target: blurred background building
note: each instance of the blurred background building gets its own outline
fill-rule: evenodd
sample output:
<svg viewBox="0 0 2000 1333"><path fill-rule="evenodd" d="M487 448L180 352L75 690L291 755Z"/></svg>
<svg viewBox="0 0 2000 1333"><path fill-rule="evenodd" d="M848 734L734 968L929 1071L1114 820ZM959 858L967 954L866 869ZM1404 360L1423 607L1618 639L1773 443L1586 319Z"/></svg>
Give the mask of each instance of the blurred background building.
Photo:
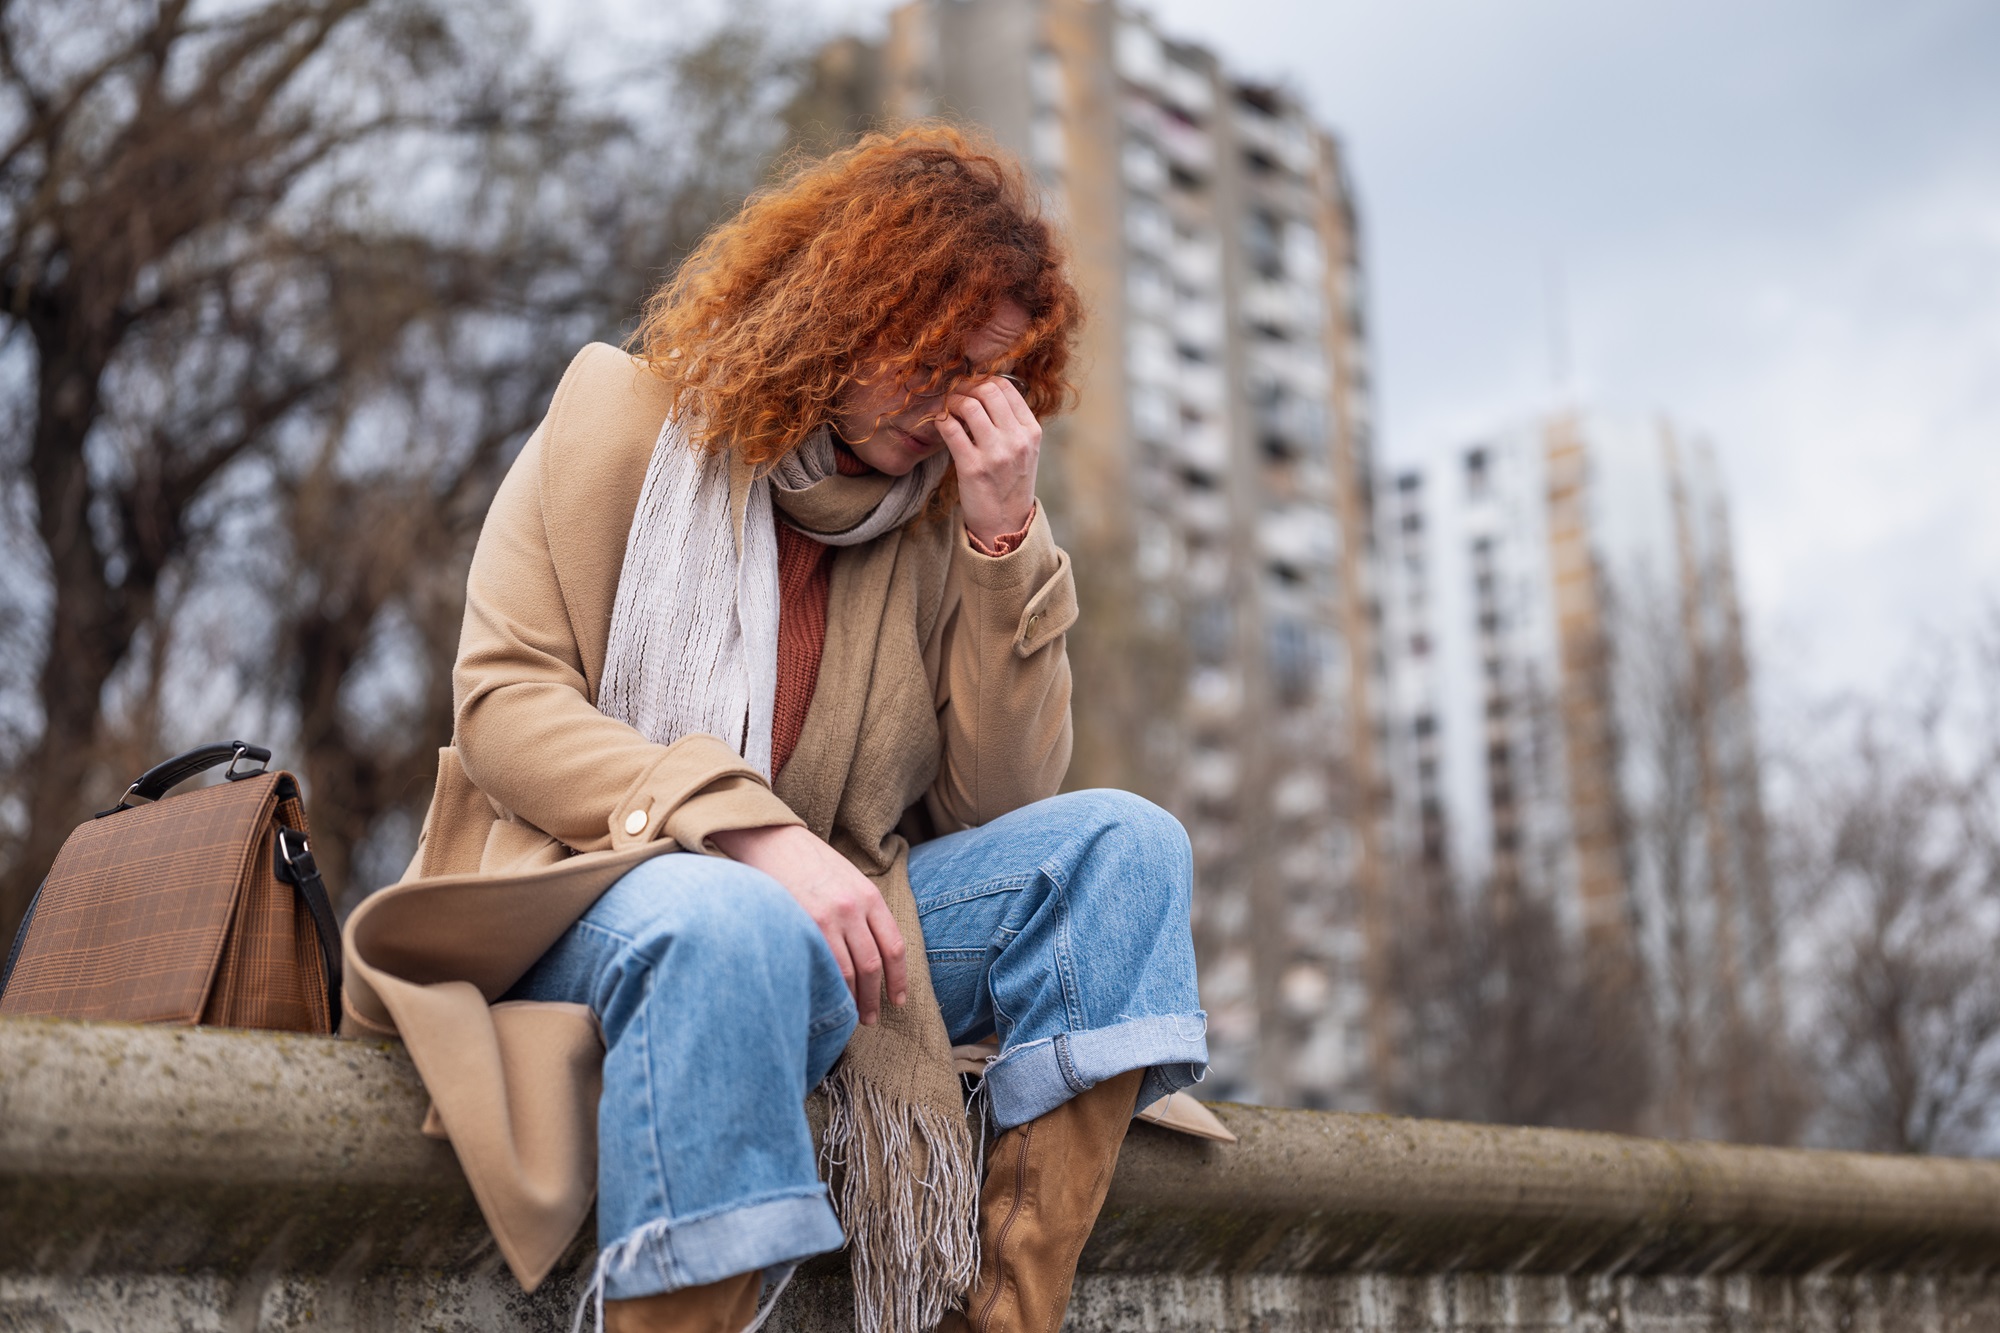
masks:
<svg viewBox="0 0 2000 1333"><path fill-rule="evenodd" d="M1391 787L1395 794L1395 854L1417 890L1483 893L1499 905L1538 895L1604 974L1633 973L1655 986L1698 975L1721 1011L1773 1005L1776 941L1751 693L1725 499L1711 449L1685 440L1668 424L1559 413L1396 475L1383 529L1393 554Z"/></svg>
<svg viewBox="0 0 2000 1333"><path fill-rule="evenodd" d="M1172 40L1138 12L1090 0L917 0L895 11L882 45L847 39L826 48L793 117L806 139L833 142L880 120L941 115L977 123L1028 162L1074 239L1080 284L1090 305L1082 402L1050 437L1043 493L1061 538L1074 553L1087 609L1071 643L1082 700L1072 786L1126 786L1154 797L1187 823L1197 858L1196 936L1215 1058L1209 1093L1318 1106L1371 1104L1372 1075L1388 1057L1386 791L1377 768L1385 663L1377 644L1368 353L1354 202L1337 143L1285 90L1234 78L1208 50Z"/></svg>

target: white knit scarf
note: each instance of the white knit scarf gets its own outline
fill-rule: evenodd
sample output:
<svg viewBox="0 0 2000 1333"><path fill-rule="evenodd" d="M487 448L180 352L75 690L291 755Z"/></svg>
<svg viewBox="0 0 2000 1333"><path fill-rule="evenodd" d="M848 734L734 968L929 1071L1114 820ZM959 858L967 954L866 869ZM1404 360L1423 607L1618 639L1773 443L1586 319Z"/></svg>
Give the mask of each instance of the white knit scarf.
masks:
<svg viewBox="0 0 2000 1333"><path fill-rule="evenodd" d="M679 420L669 417L657 438L633 516L612 614L597 708L663 745L700 732L721 738L770 779L780 597L772 489L800 493L837 472L832 434L823 426L751 484L741 534L731 532L730 461L726 452L693 448ZM942 451L896 480L870 514L843 532L809 534L832 545L856 545L892 530L918 516L949 460Z"/></svg>

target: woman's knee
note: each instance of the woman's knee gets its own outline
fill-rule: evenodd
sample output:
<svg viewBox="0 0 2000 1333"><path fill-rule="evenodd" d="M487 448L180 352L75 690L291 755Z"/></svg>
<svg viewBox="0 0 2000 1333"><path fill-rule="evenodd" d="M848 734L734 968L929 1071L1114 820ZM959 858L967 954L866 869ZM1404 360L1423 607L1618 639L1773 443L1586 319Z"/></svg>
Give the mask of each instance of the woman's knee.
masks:
<svg viewBox="0 0 2000 1333"><path fill-rule="evenodd" d="M1071 813L1090 855L1110 857L1128 871L1120 877L1125 883L1147 885L1173 901L1186 899L1191 895L1192 851L1186 831L1176 817L1158 805L1134 793L1116 789L1093 789L1068 794L1060 799L1074 803Z"/></svg>
<svg viewBox="0 0 2000 1333"><path fill-rule="evenodd" d="M1070 793L1068 797L1077 803L1079 817L1093 826L1096 831L1125 848L1143 854L1152 854L1170 861L1186 861L1191 859L1188 836L1178 819L1168 811L1142 796L1120 789L1104 788Z"/></svg>

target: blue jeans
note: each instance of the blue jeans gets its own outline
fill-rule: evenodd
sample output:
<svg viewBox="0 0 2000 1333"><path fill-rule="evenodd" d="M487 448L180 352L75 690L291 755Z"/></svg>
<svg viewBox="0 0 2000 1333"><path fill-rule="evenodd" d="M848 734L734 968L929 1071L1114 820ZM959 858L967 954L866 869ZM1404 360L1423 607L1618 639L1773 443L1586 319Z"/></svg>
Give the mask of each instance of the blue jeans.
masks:
<svg viewBox="0 0 2000 1333"><path fill-rule="evenodd" d="M618 880L505 998L588 1003L600 1020L607 1048L599 1123L598 1240L608 1256L603 1295L621 1300L710 1282L751 1270L779 1270L844 1243L818 1169L802 1102L833 1065L858 1020L852 999L818 928L775 879L726 859L676 852L651 859ZM1147 1067L1139 1107L1199 1079L1208 1062L1190 931L1191 857L1185 833L1171 816L1127 792L1088 791L1047 798L988 824L914 847L908 862L935 992L954 1043L999 1035L1000 1053L985 1075L995 1122L1004 1129L1037 1117L1105 1078Z"/></svg>

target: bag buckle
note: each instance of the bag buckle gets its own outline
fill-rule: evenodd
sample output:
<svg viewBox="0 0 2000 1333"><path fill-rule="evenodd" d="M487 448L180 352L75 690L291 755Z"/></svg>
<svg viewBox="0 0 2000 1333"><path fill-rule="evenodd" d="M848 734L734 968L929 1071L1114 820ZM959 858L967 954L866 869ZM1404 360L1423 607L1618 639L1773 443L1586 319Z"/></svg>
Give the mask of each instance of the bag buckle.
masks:
<svg viewBox="0 0 2000 1333"><path fill-rule="evenodd" d="M309 838L302 833L287 826L279 826L276 840L279 853L284 863L293 873L294 881L301 872L302 862L305 873L318 874L316 862L312 856ZM293 848L294 837L298 844L296 853Z"/></svg>
<svg viewBox="0 0 2000 1333"><path fill-rule="evenodd" d="M234 750L223 776L226 781L236 781L264 774L267 770L269 751L234 741ZM247 756L257 765L254 769L237 770L237 764Z"/></svg>

